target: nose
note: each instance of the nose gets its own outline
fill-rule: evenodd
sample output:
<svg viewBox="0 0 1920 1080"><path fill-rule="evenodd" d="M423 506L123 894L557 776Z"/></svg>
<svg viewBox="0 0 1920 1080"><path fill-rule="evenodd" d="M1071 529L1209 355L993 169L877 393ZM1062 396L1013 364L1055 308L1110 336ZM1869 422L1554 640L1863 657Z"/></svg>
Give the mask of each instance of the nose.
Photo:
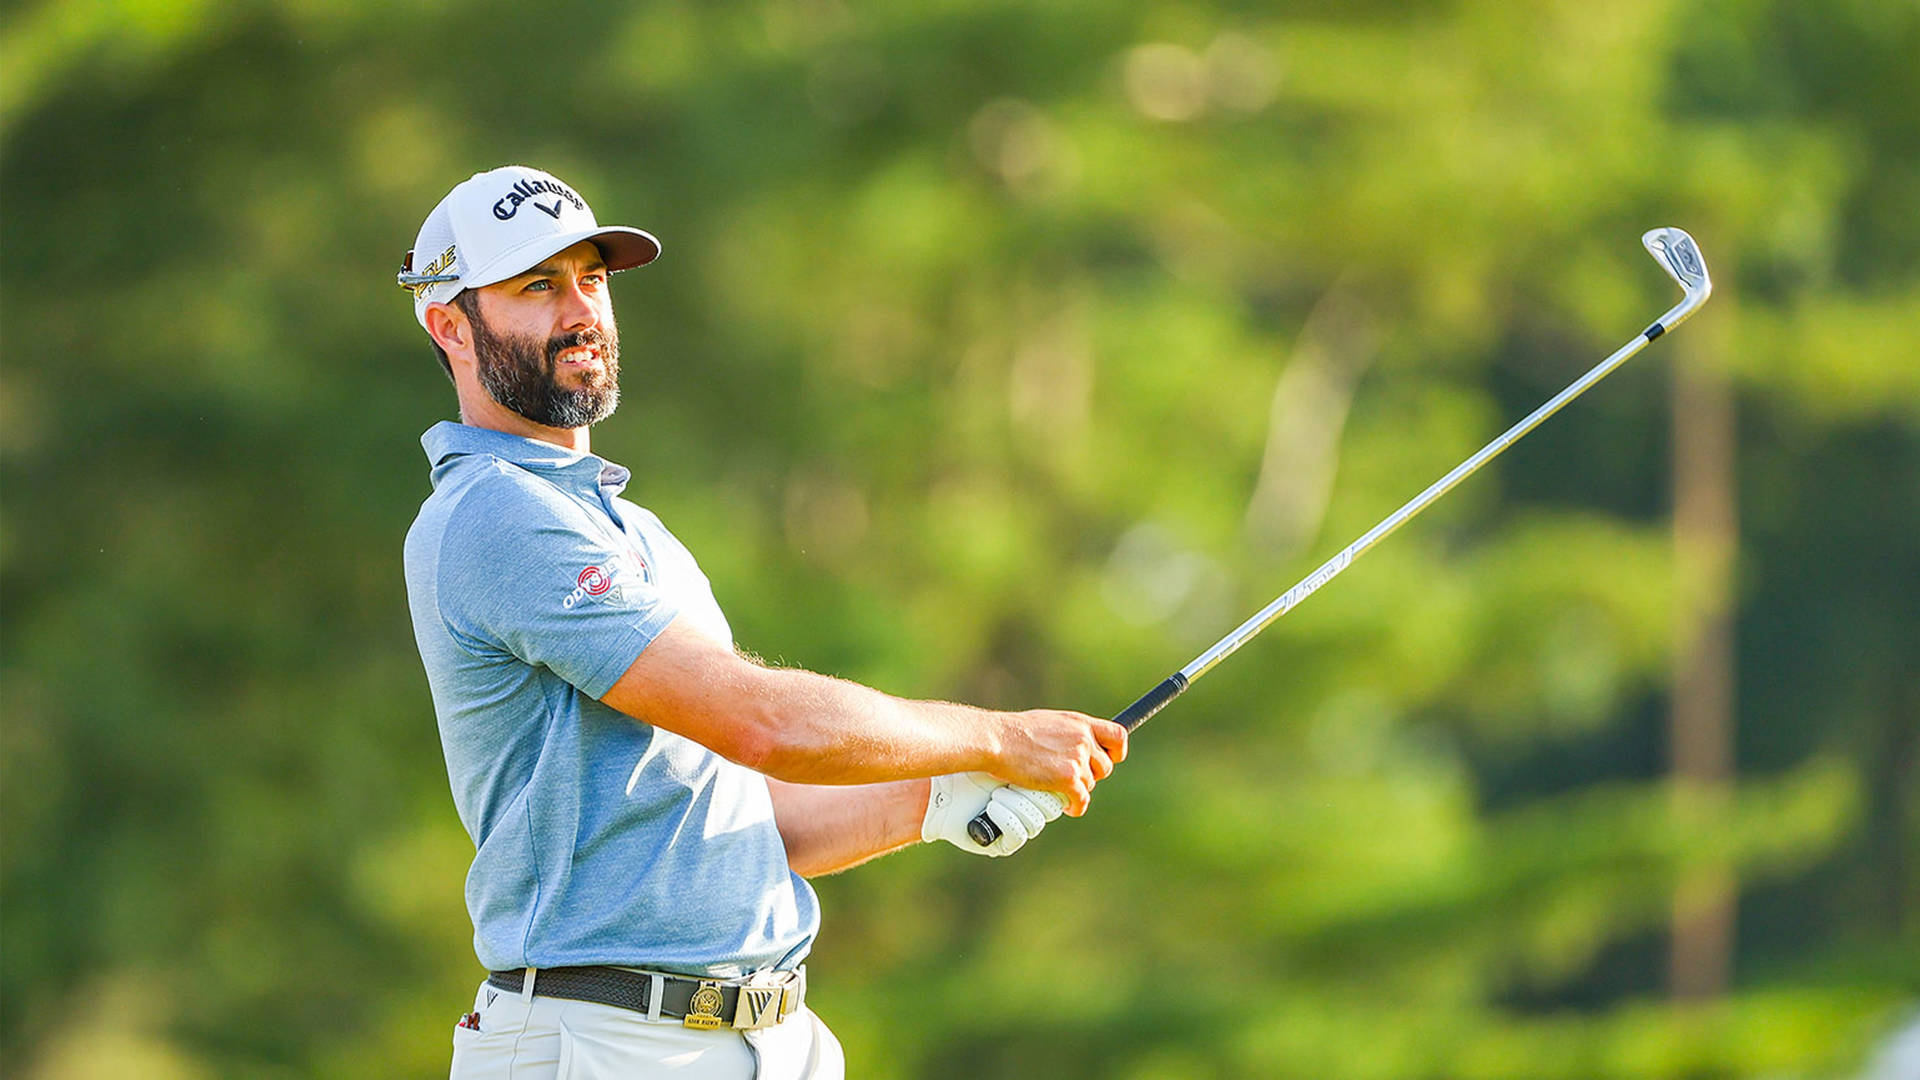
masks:
<svg viewBox="0 0 1920 1080"><path fill-rule="evenodd" d="M567 286L567 294L561 306L562 330L572 333L584 332L595 327L599 320L600 312L594 298L585 293L575 281Z"/></svg>

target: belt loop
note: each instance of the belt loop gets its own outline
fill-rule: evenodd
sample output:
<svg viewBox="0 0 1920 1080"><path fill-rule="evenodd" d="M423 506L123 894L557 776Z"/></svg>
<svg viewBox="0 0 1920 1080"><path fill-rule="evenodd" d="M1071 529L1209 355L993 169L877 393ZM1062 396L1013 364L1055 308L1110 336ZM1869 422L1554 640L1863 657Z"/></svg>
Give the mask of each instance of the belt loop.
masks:
<svg viewBox="0 0 1920 1080"><path fill-rule="evenodd" d="M660 1020L664 994L664 977L657 973L647 973L649 981L649 996L646 1017L649 1021L656 1022Z"/></svg>
<svg viewBox="0 0 1920 1080"><path fill-rule="evenodd" d="M523 1002L530 1003L533 996L536 972L534 967L528 966L524 972L521 996Z"/></svg>

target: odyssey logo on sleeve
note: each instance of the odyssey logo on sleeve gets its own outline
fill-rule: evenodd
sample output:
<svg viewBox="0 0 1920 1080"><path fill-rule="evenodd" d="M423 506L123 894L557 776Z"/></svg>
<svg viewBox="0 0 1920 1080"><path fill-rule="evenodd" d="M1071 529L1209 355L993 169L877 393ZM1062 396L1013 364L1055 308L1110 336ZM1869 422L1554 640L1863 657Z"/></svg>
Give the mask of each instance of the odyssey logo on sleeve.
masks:
<svg viewBox="0 0 1920 1080"><path fill-rule="evenodd" d="M581 569L575 577L573 589L562 599L562 609L571 610L584 601L618 603L624 599L623 584L636 578L643 583L652 579L644 558L633 552L628 557L637 564L637 572L617 561L610 561L604 565L589 565Z"/></svg>
<svg viewBox="0 0 1920 1080"><path fill-rule="evenodd" d="M620 583L624 577L618 564L610 562L607 566L591 565L584 567L576 576L574 588L562 600L562 609L571 610L585 600L618 602L624 598Z"/></svg>

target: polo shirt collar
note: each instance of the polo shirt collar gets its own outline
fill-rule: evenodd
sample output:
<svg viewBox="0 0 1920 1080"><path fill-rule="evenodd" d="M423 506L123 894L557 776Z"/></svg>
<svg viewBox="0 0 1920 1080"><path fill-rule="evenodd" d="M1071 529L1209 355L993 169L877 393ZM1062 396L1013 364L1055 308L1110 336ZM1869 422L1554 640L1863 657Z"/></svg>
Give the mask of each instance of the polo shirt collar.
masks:
<svg viewBox="0 0 1920 1080"><path fill-rule="evenodd" d="M628 470L595 455L512 434L443 420L426 431L420 438L432 468L432 480L436 488L462 457L478 455L490 456L535 472L555 483L589 494L601 489L617 496L631 478Z"/></svg>

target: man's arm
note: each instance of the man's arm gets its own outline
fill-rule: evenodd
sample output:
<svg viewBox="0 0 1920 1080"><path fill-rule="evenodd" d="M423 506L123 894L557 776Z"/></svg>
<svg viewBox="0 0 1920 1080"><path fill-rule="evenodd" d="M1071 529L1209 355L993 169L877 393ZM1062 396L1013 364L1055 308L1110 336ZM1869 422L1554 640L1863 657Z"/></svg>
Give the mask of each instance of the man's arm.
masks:
<svg viewBox="0 0 1920 1080"><path fill-rule="evenodd" d="M794 784L768 777L776 824L782 837L791 869L805 878L838 872L921 840L921 822L927 809L930 781L923 779L840 787Z"/></svg>
<svg viewBox="0 0 1920 1080"><path fill-rule="evenodd" d="M1019 850L1062 812L1062 803L1052 796L1006 786L986 774L970 773L878 784L847 786L800 785L767 778L775 819L791 868L806 878L835 873L911 844L914 840L949 842L970 854L1003 857ZM994 843L982 848L967 833L967 822L984 811L1002 831Z"/></svg>
<svg viewBox="0 0 1920 1080"><path fill-rule="evenodd" d="M845 680L800 670L767 668L677 621L658 634L601 700L627 715L684 736L774 779L796 784L855 785L917 779L947 773L982 771L1006 782L1061 795L1071 815L1084 813L1092 789L1125 755L1126 730L1108 720L1058 709L1007 713L948 703L900 699Z"/></svg>

